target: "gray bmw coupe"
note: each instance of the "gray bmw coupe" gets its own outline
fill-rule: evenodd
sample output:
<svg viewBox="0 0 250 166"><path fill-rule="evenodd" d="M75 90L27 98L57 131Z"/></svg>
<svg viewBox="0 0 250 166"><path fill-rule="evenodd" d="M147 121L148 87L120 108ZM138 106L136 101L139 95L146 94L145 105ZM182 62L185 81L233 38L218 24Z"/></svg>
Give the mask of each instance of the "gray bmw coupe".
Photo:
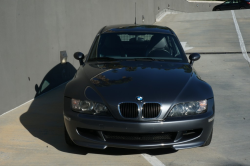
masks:
<svg viewBox="0 0 250 166"><path fill-rule="evenodd" d="M201 79L193 67L193 63L201 57L196 53L189 55L190 63L175 33L170 28L151 25L115 25L113 26L107 26L101 29L96 36L88 54L86 57L80 52L76 52L74 56L80 63L80 67L72 80L67 84L64 95L64 107L65 137L66 143L72 146L75 145L92 148L103 149L110 147L142 149L159 148L172 148L176 150L210 145L212 137L215 109L213 92L211 86Z"/></svg>

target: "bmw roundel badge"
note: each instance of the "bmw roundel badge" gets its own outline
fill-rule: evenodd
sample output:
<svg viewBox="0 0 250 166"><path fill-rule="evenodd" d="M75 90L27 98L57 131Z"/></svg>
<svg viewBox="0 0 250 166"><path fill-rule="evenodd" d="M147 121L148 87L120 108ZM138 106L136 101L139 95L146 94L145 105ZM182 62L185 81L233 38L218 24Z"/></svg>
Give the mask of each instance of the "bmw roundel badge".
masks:
<svg viewBox="0 0 250 166"><path fill-rule="evenodd" d="M143 97L142 96L138 96L136 97L137 101L142 101L143 99Z"/></svg>

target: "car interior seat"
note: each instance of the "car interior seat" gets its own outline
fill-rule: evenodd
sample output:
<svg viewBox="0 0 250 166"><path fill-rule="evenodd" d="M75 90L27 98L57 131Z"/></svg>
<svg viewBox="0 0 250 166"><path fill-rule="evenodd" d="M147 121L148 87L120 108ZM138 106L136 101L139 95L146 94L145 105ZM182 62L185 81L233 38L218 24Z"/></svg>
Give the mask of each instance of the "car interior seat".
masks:
<svg viewBox="0 0 250 166"><path fill-rule="evenodd" d="M119 36L118 36L114 34L110 34L112 35L108 35L104 40L103 44L100 46L99 47L99 56L102 57L106 57L119 56L124 57L125 55L124 51L123 50L122 42Z"/></svg>

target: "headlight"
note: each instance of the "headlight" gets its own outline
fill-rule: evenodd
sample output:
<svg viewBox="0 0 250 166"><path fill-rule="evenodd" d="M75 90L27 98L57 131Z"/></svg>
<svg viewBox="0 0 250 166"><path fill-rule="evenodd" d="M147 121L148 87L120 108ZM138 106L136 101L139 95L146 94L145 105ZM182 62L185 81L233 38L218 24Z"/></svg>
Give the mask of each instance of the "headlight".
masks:
<svg viewBox="0 0 250 166"><path fill-rule="evenodd" d="M207 111L207 100L201 100L203 101L191 102L181 103L174 106L168 116L169 117L179 117L184 116L195 115L199 114L204 113Z"/></svg>
<svg viewBox="0 0 250 166"><path fill-rule="evenodd" d="M106 106L102 104L93 102L91 101L87 101L89 100L82 101L74 99L71 100L72 109L77 112L89 114L96 115L110 115Z"/></svg>

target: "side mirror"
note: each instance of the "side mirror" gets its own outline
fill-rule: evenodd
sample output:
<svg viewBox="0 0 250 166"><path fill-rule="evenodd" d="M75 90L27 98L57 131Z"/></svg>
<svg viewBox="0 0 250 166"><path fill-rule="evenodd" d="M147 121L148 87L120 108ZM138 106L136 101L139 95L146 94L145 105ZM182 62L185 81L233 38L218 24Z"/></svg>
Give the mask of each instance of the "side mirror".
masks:
<svg viewBox="0 0 250 166"><path fill-rule="evenodd" d="M39 92L39 88L37 84L35 86L35 90L38 95Z"/></svg>
<svg viewBox="0 0 250 166"><path fill-rule="evenodd" d="M79 60L81 66L82 65L83 65L84 54L80 52L76 52L75 54L74 52L74 58L78 60Z"/></svg>
<svg viewBox="0 0 250 166"><path fill-rule="evenodd" d="M194 61L196 61L200 59L200 54L196 53L192 53L189 57L190 61L190 64L193 65Z"/></svg>

